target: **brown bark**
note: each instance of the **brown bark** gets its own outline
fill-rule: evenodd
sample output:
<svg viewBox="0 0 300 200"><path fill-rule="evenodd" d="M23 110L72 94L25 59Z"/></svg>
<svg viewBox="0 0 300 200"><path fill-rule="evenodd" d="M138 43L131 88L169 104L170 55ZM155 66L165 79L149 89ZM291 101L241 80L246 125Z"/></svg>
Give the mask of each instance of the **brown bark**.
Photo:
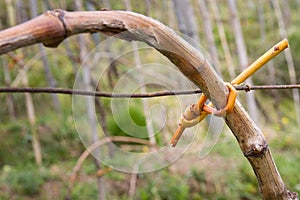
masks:
<svg viewBox="0 0 300 200"><path fill-rule="evenodd" d="M199 52L186 42L175 34L172 30L155 20L148 18L142 15L126 11L106 11L84 12L68 12L60 10L54 10L46 13L32 20L25 23L0 32L0 53L2 54L21 47L39 42L43 42L46 46L56 47L66 37L80 33L89 32L102 32L108 35L114 35L118 33L124 33L116 36L122 39L142 41L155 48L164 55L177 66L180 71L199 87L218 109L225 107L228 93L226 86L219 76L215 73ZM238 101L236 101L233 112L227 115L225 119L227 124L230 128L235 136L243 153L250 163L258 180L260 191L264 199L297 199L297 194L289 192L286 188L281 178L274 162L267 142L261 131L256 125L243 108Z"/></svg>

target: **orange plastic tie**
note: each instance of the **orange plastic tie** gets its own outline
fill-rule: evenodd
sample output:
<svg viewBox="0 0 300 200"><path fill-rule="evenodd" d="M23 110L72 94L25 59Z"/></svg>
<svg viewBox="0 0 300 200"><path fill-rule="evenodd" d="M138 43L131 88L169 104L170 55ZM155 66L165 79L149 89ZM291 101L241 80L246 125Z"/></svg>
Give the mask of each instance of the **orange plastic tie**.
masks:
<svg viewBox="0 0 300 200"><path fill-rule="evenodd" d="M220 117L224 117L228 114L233 110L237 94L237 92L233 85L232 85L229 83L225 83L227 87L229 90L229 92L226 107L220 110L218 110L208 105L204 105L202 109L209 114L211 114Z"/></svg>

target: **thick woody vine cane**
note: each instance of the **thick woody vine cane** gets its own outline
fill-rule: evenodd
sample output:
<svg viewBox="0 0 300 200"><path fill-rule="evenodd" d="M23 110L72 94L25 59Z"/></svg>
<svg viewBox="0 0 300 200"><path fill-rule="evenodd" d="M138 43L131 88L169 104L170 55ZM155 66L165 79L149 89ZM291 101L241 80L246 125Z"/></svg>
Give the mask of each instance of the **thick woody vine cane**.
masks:
<svg viewBox="0 0 300 200"><path fill-rule="evenodd" d="M242 83L259 69L265 64L281 52L288 47L288 42L286 38L278 43L270 49L258 59L247 68L230 83L225 83L229 90L226 107L220 110L216 110L210 102L207 106L205 103L207 100L207 98L203 93L200 97L197 104L193 104L186 108L185 113L181 117L178 128L177 129L170 142L170 146L175 147L181 136L186 128L194 126L203 120L208 114L212 114L220 117L224 117L231 112L234 106L235 101L237 93L233 85L238 85Z"/></svg>

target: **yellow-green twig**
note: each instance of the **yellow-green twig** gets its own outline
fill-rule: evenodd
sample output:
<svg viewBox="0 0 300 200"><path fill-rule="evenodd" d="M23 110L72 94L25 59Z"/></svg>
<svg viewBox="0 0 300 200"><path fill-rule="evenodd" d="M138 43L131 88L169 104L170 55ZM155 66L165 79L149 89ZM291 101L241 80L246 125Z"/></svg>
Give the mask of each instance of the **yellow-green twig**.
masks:
<svg viewBox="0 0 300 200"><path fill-rule="evenodd" d="M258 70L265 64L281 52L288 47L288 43L287 39L284 39L275 45L264 54L260 57L247 68L240 74L230 83L233 85L238 85L242 83L253 74ZM184 124L180 123L177 129L170 142L171 147L175 147L185 129L185 128ZM203 99L207 100L204 94L202 94L197 104L198 105L196 108L200 109L195 112L201 116L197 116L195 117L201 120L196 120L199 122L205 118L209 113L207 112L201 112L201 111L203 104ZM186 121L190 120L194 121L192 117L192 119L185 118ZM207 105L210 106L214 106L211 102ZM187 108L186 112L190 111ZM187 116L191 116L193 115L189 115Z"/></svg>

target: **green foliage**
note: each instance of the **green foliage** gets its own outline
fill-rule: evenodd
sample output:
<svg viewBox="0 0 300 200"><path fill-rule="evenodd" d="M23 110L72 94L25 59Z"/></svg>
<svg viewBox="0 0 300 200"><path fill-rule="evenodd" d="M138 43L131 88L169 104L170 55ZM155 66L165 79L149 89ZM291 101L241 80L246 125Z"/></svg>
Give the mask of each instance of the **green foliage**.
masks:
<svg viewBox="0 0 300 200"><path fill-rule="evenodd" d="M198 183L202 183L205 182L205 173L203 171L199 171L195 168L192 168L191 171L191 175Z"/></svg>
<svg viewBox="0 0 300 200"><path fill-rule="evenodd" d="M5 138L5 140L0 140L0 166L4 166L2 165L6 164L24 163L24 160L30 161L33 157L30 140L31 142L31 135L28 128L22 123L18 123L9 124L6 126L2 126L0 129L1 133L1 137ZM11 152L8 157L7 152Z"/></svg>
<svg viewBox="0 0 300 200"><path fill-rule="evenodd" d="M270 146L273 147L273 156L278 168L281 175L288 188L293 191L300 192L299 182L300 180L298 170L300 163L300 157L299 136L299 131L297 128L293 128L289 127L284 131L279 134L284 134L283 136L276 138L271 142Z"/></svg>
<svg viewBox="0 0 300 200"><path fill-rule="evenodd" d="M74 200L79 200L83 199L83 196L86 199L98 199L97 188L97 183L93 181L89 182L87 182L83 184L76 184L73 189L72 192L71 199Z"/></svg>
<svg viewBox="0 0 300 200"><path fill-rule="evenodd" d="M21 194L30 195L35 195L39 193L41 185L49 178L47 174L44 170L39 169L36 167L31 165L27 165L22 168L18 169L8 165L5 165L2 170L0 176L2 185L3 184L7 184L12 190Z"/></svg>
<svg viewBox="0 0 300 200"><path fill-rule="evenodd" d="M127 136L135 136L141 138L148 138L147 130L146 125L146 121L142 108L141 104L141 100L132 100L128 106L124 106L124 109L119 110L117 115L110 115L107 120L107 127L110 134L110 135Z"/></svg>
<svg viewBox="0 0 300 200"><path fill-rule="evenodd" d="M174 175L170 176L167 171L162 171L159 176L154 179L153 179L149 178L149 182L145 188L140 188L139 193L141 200L159 199L164 200L174 200L172 199L184 200L188 198L188 187L185 181L183 180L179 177ZM153 178L153 176L149 176L151 177Z"/></svg>
<svg viewBox="0 0 300 200"><path fill-rule="evenodd" d="M293 59L297 76L298 76L297 82L300 82L300 78L299 76L300 72L300 68L298 67L296 67L300 65L300 57L298 56L300 53L300 45L299 28L298 26L292 26L289 32L288 38L290 46L291 51L293 56Z"/></svg>
<svg viewBox="0 0 300 200"><path fill-rule="evenodd" d="M112 171L109 173L107 173L107 177L112 180L119 181L125 181L127 177L126 177L124 173L121 173L117 171Z"/></svg>
<svg viewBox="0 0 300 200"><path fill-rule="evenodd" d="M286 185L291 191L300 192L299 183L300 178L299 177L298 175L299 171L300 158L298 157L291 156L289 153L285 152L286 153L277 153L274 157L275 160L278 168L284 181L285 181ZM298 155L300 153L298 152L297 152Z"/></svg>
<svg viewBox="0 0 300 200"><path fill-rule="evenodd" d="M110 135L118 136L122 136L135 137L145 139L149 139L148 134L148 130L147 130L145 114L144 113L142 103L140 99L133 99L135 100L130 100L130 102L128 106L124 106L124 108L120 109L117 114L113 115L109 115L105 117L107 117L107 128ZM161 138L160 134L156 132L157 129L155 124L152 119L152 124L153 128L156 133L155 138L158 145L160 145L162 141ZM105 102L106 105L109 102Z"/></svg>

